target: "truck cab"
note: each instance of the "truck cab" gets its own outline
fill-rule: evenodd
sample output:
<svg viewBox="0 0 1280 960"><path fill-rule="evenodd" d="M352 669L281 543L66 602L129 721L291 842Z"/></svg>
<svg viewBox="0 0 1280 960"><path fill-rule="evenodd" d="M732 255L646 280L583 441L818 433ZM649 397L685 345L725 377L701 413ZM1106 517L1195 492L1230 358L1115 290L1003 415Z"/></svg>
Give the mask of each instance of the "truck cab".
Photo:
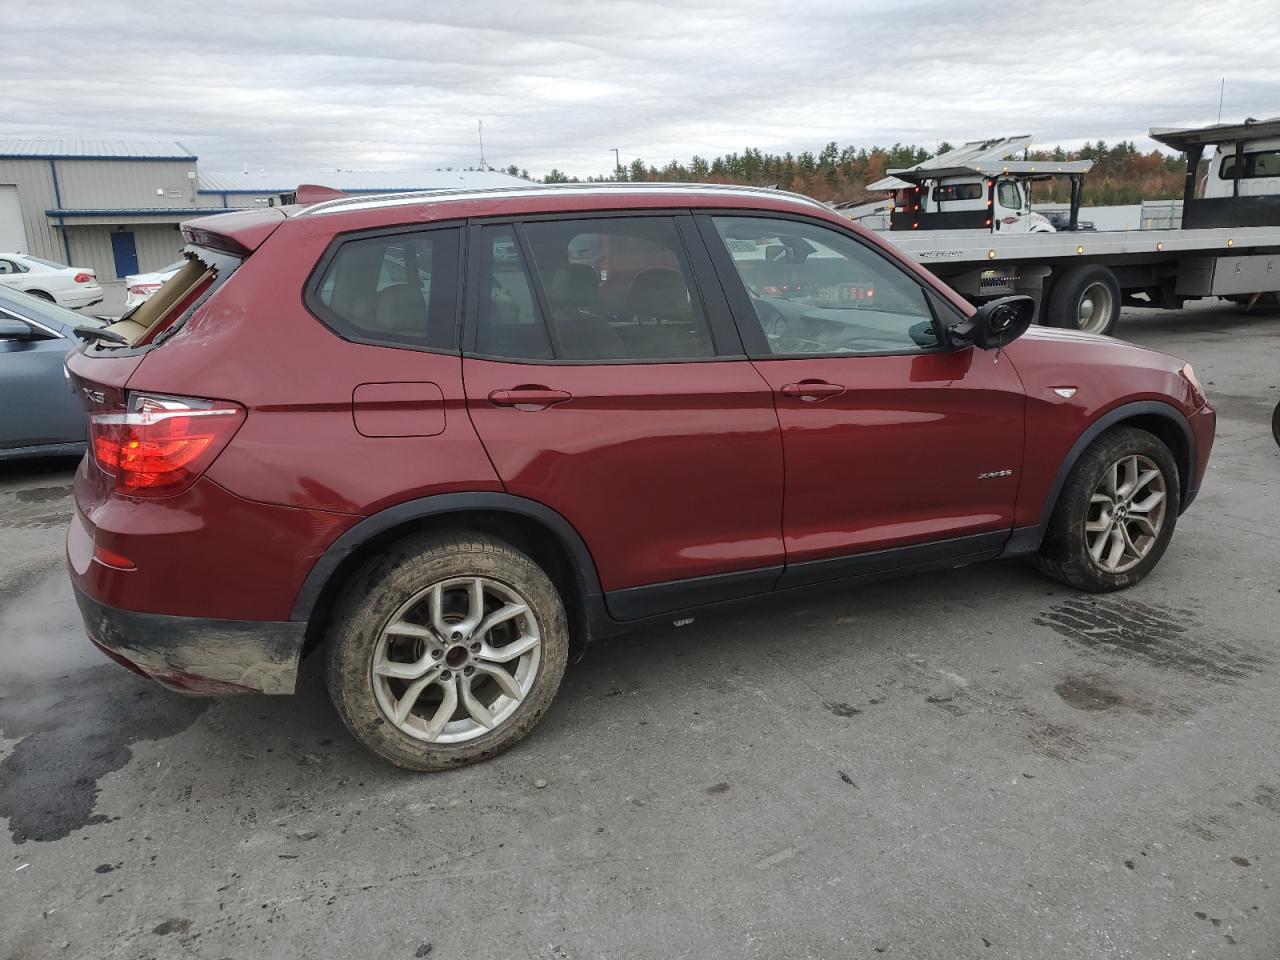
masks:
<svg viewBox="0 0 1280 960"><path fill-rule="evenodd" d="M1280 138L1243 142L1238 152L1236 143L1218 144L1210 162L1204 182L1202 197L1218 198L1235 196L1236 171L1239 166L1239 196L1269 196L1280 195Z"/></svg>

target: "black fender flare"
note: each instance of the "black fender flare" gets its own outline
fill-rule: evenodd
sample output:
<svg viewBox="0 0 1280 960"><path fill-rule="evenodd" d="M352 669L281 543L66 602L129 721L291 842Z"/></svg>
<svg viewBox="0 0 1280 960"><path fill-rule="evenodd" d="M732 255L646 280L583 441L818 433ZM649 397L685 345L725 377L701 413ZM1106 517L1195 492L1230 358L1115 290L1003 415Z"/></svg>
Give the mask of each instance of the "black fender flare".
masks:
<svg viewBox="0 0 1280 960"><path fill-rule="evenodd" d="M317 603L328 581L344 560L375 536L404 523L456 513L480 511L524 517L539 523L551 531L560 541L572 560L573 571L585 599L601 593L599 577L592 557L584 541L572 524L556 511L537 501L500 492L465 492L434 495L403 502L366 517L337 538L313 565L297 595L290 616L290 621L309 621Z"/></svg>
<svg viewBox="0 0 1280 960"><path fill-rule="evenodd" d="M1065 481L1086 448L1107 429L1135 416L1154 415L1169 421L1178 427L1185 441L1188 455L1186 464L1180 463L1182 494L1181 505L1184 509L1195 496L1194 479L1195 465L1198 461L1196 440L1185 415L1173 405L1159 401L1139 401L1123 404L1108 411L1093 421L1077 439L1064 458L1059 468L1042 510L1039 527L1043 529L1047 527Z"/></svg>

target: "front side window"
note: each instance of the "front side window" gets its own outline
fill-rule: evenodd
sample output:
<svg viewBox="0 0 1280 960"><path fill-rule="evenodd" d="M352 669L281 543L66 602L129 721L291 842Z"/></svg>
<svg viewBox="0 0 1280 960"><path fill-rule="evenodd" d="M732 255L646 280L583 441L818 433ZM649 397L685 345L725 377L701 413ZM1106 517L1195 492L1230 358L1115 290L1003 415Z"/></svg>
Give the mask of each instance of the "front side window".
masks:
<svg viewBox="0 0 1280 960"><path fill-rule="evenodd" d="M703 307L696 291L675 220L666 216L537 221L521 225L523 244L511 226L484 228L481 245L482 268L476 351L483 355L540 360L639 362L713 357L715 349Z"/></svg>
<svg viewBox="0 0 1280 960"><path fill-rule="evenodd" d="M344 241L316 285L313 305L321 319L338 333L351 338L389 344L444 349L453 344L457 313L458 229L443 229L412 233L402 233Z"/></svg>
<svg viewBox="0 0 1280 960"><path fill-rule="evenodd" d="M1241 179L1253 179L1271 177L1280 177L1280 150L1244 153L1240 176ZM1235 180L1236 157L1233 153L1222 160L1220 166L1220 178L1224 180Z"/></svg>
<svg viewBox="0 0 1280 960"><path fill-rule="evenodd" d="M933 315L920 284L886 258L843 233L811 223L770 218L718 217L713 220L741 279L772 356L797 356L817 354L863 355L917 353L938 347Z"/></svg>
<svg viewBox="0 0 1280 960"><path fill-rule="evenodd" d="M1021 193L1017 184L1012 181L1004 180L999 182L998 191L999 203L1005 208L1015 210L1021 209L1022 203Z"/></svg>

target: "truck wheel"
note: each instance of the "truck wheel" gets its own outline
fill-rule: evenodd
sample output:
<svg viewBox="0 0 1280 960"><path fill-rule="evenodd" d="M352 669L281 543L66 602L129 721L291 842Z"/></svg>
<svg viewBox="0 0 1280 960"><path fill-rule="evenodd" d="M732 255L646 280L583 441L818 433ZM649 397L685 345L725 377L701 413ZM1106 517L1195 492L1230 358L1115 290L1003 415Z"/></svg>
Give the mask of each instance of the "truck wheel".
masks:
<svg viewBox="0 0 1280 960"><path fill-rule="evenodd" d="M1060 277L1056 278L1050 295L1046 314L1049 325L1079 330L1090 333L1109 335L1114 329L1120 316L1121 291L1114 274L1106 266L1081 264L1070 268Z"/></svg>
<svg viewBox="0 0 1280 960"><path fill-rule="evenodd" d="M1157 565L1172 537L1181 501L1177 464L1167 446L1153 434L1131 427L1118 427L1104 433L1080 455L1060 493L1036 561L1041 572L1072 587L1089 592L1109 592L1136 584Z"/></svg>
<svg viewBox="0 0 1280 960"><path fill-rule="evenodd" d="M338 712L354 736L377 755L399 766L420 771L441 770L487 759L522 739L548 709L565 671L570 643L563 603L549 578L532 560L503 541L479 534L426 535L403 541L362 568L347 585L337 603L328 641L326 684Z"/></svg>

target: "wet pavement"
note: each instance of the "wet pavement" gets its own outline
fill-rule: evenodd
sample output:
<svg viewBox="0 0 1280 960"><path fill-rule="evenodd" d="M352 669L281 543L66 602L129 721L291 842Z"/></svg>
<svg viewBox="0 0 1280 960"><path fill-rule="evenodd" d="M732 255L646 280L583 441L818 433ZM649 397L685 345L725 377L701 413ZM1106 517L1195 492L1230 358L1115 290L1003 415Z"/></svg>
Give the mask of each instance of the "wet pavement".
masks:
<svg viewBox="0 0 1280 960"><path fill-rule="evenodd" d="M493 762L448 774L412 775L379 764L351 741L329 705L312 661L296 698L187 699L162 691L109 662L86 644L61 564L73 463L0 465L0 958L675 958L1280 957L1280 452L1270 438L1269 415L1280 393L1280 314L1247 317L1231 306L1126 315L1121 334L1192 360L1221 416L1208 481L1158 570L1135 590L1105 597L1085 597L1038 577L1024 562L993 563L792 601L598 644L569 673L551 713L525 742Z"/></svg>

